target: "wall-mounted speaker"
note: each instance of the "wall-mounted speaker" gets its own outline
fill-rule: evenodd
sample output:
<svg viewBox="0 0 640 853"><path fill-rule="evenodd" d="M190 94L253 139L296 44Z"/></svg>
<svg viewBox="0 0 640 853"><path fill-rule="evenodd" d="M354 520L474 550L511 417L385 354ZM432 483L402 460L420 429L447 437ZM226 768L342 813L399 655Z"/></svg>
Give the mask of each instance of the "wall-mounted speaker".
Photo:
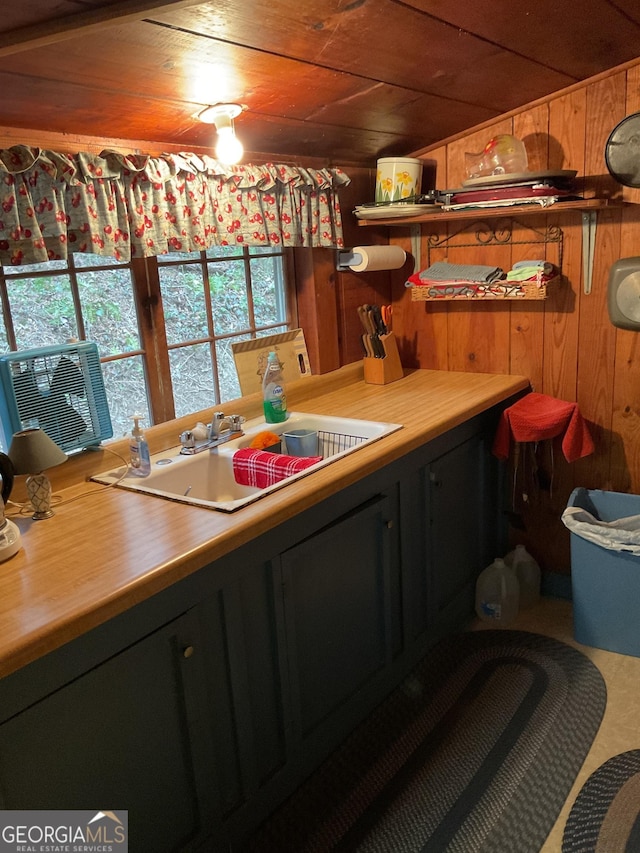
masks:
<svg viewBox="0 0 640 853"><path fill-rule="evenodd" d="M613 264L610 270L608 286L608 309L610 321L614 326L629 330L640 331L640 257L621 258Z"/></svg>

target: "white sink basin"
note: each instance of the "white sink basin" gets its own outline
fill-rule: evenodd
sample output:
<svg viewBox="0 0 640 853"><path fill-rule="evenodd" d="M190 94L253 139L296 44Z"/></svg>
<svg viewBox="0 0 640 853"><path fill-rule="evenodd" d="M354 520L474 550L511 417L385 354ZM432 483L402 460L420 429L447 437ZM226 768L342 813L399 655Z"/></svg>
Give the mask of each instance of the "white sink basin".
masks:
<svg viewBox="0 0 640 853"><path fill-rule="evenodd" d="M193 455L181 455L179 446L151 456L151 472L145 479L126 472L124 466L92 476L92 480L180 502L227 512L232 512L325 466L401 428L400 424L378 422L301 413L291 413L287 421L281 424L266 424L263 419L248 420L243 426L244 434L211 450L205 450ZM239 484L235 481L233 469L233 455L239 448L248 447L256 434L265 430L278 434L300 429L317 430L319 437L319 454L324 458L303 471L265 488L259 488ZM287 452L284 443L281 451Z"/></svg>

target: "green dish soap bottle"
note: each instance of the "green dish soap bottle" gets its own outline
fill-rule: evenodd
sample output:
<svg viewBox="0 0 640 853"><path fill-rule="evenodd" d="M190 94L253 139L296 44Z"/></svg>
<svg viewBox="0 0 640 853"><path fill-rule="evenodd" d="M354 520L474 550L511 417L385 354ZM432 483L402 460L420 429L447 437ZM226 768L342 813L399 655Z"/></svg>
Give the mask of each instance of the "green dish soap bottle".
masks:
<svg viewBox="0 0 640 853"><path fill-rule="evenodd" d="M269 353L263 379L263 409L266 423L280 423L286 421L288 416L282 369L278 356L274 351Z"/></svg>

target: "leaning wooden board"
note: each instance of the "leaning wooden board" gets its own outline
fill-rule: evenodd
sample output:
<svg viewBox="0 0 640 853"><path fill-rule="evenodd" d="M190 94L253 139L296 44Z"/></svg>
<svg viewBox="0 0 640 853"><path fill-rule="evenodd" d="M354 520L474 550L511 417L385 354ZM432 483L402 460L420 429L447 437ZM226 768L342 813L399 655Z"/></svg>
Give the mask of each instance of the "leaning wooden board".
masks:
<svg viewBox="0 0 640 853"><path fill-rule="evenodd" d="M260 391L267 358L270 351L276 352L282 365L285 383L312 375L303 330L295 329L289 331L252 340L233 343L232 347L241 393L245 395Z"/></svg>

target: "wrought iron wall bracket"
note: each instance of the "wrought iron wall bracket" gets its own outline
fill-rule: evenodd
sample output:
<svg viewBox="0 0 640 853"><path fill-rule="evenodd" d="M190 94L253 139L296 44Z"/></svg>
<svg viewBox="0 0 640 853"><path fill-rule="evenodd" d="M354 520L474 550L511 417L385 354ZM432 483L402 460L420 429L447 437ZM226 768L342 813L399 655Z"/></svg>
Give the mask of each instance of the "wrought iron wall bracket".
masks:
<svg viewBox="0 0 640 853"><path fill-rule="evenodd" d="M427 241L427 266L431 266L431 252L438 249L477 247L495 245L541 245L554 244L558 246L558 268L562 270L563 240L563 231L556 225L551 225L542 230L523 224L516 220L511 220L507 223L498 223L494 226L489 226L486 221L478 220L475 224L463 226L456 231L444 237L434 234L430 234ZM513 235L514 225L529 231L531 236L522 239L514 240ZM467 234L474 228L475 242L455 242L455 238L459 237L463 233Z"/></svg>

